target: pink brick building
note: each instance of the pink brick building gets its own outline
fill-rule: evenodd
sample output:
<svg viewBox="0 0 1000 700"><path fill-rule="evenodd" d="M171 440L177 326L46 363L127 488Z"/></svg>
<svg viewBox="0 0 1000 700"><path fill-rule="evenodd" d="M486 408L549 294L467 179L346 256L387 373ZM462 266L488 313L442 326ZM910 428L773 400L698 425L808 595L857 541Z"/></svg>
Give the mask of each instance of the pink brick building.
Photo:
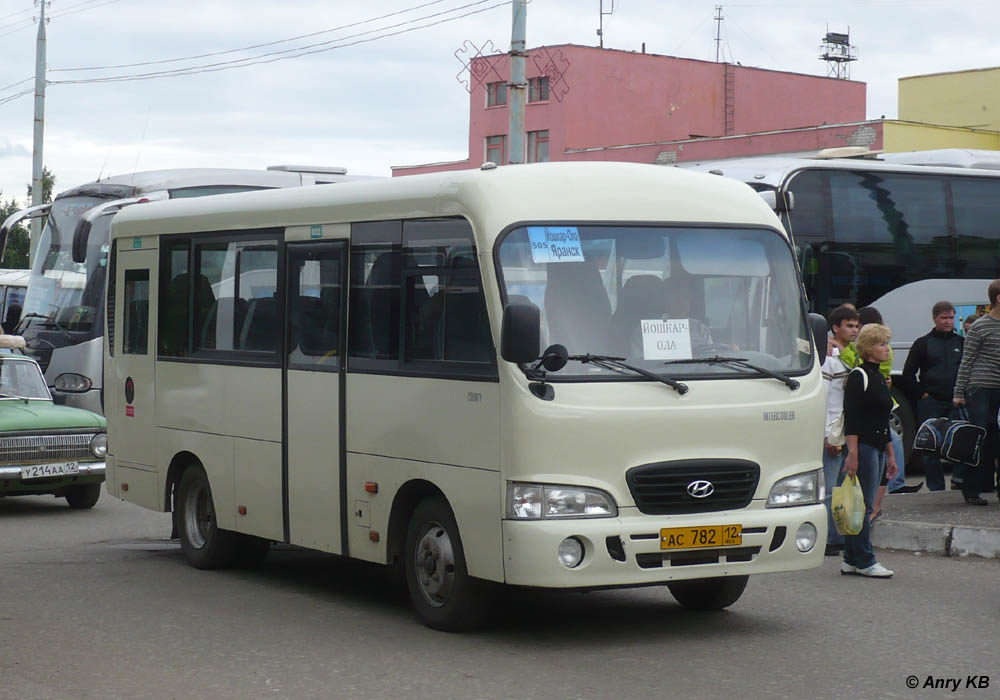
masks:
<svg viewBox="0 0 1000 700"><path fill-rule="evenodd" d="M866 86L860 82L696 60L567 44L530 49L527 58L528 100L525 116L526 163L541 160L605 160L660 163L808 150L857 144L880 148L881 123L865 122ZM509 78L509 56L501 55L476 59L471 75L482 76L470 93L469 158L455 162L393 167L393 176L477 167L486 160L507 162L506 139L509 119L505 86Z"/></svg>

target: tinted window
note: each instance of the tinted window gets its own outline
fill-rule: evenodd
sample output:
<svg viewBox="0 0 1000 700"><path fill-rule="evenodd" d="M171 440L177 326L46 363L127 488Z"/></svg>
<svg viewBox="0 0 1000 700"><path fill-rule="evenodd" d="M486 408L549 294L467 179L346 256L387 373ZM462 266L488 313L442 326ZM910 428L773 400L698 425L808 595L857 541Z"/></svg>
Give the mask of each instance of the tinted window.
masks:
<svg viewBox="0 0 1000 700"><path fill-rule="evenodd" d="M343 244L290 245L288 257L289 303L289 365L293 367L301 366L310 369L339 369L339 359L343 250Z"/></svg>
<svg viewBox="0 0 1000 700"><path fill-rule="evenodd" d="M951 183L956 237L956 263L953 277L968 279L992 279L998 276L997 260L1000 256L1000 219L997 215L997 205L1000 200L1000 178L953 178Z"/></svg>
<svg viewBox="0 0 1000 700"><path fill-rule="evenodd" d="M182 357L188 355L189 305L191 288L189 270L189 257L190 243L186 240L169 242L161 240L158 349L158 355L169 357Z"/></svg>
<svg viewBox="0 0 1000 700"><path fill-rule="evenodd" d="M398 357L399 337L401 221L360 223L352 225L352 237L350 263L351 295L350 341L349 354L354 358L387 362L394 366Z"/></svg>
<svg viewBox="0 0 1000 700"><path fill-rule="evenodd" d="M123 318L123 352L127 354L135 354L144 355L148 353L149 307L149 270L125 270L124 277Z"/></svg>

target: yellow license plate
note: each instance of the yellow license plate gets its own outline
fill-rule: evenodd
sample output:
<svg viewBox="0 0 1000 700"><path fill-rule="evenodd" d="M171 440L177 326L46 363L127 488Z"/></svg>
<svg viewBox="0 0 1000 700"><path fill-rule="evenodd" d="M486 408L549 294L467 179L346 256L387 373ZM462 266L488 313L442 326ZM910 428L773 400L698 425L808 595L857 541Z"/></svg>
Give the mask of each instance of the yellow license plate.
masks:
<svg viewBox="0 0 1000 700"><path fill-rule="evenodd" d="M663 528L660 532L660 550L704 548L730 546L742 544L742 525L738 524L695 527Z"/></svg>

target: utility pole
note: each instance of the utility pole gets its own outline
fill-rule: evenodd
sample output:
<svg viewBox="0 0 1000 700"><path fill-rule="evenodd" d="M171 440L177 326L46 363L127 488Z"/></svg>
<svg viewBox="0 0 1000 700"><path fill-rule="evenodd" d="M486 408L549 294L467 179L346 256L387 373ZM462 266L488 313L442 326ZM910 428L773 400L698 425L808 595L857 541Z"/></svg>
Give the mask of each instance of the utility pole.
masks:
<svg viewBox="0 0 1000 700"><path fill-rule="evenodd" d="M715 41L716 45L716 55L715 62L719 62L720 57L721 35L721 24L724 17L722 14L723 6L715 6L716 14L714 18L717 24L717 28Z"/></svg>
<svg viewBox="0 0 1000 700"><path fill-rule="evenodd" d="M44 112L46 77L46 35L45 31L46 19L45 14L46 0L39 0L40 13L36 44L36 62L34 102L33 164L32 169L32 206L43 204L43 154ZM29 240L29 267L33 262L35 247L40 238L42 218L32 218Z"/></svg>
<svg viewBox="0 0 1000 700"><path fill-rule="evenodd" d="M599 8L599 27L597 31L597 34L599 38L599 47L604 49L603 36L603 17L613 15L615 10L614 6L615 0L611 0L611 6L610 11L606 12L604 10L604 0L599 0L600 5Z"/></svg>
<svg viewBox="0 0 1000 700"><path fill-rule="evenodd" d="M508 87L509 117L508 160L509 164L519 164L524 162L524 120L527 86L525 77L526 71L526 18L527 0L512 0L512 29L510 53L511 59L511 75Z"/></svg>

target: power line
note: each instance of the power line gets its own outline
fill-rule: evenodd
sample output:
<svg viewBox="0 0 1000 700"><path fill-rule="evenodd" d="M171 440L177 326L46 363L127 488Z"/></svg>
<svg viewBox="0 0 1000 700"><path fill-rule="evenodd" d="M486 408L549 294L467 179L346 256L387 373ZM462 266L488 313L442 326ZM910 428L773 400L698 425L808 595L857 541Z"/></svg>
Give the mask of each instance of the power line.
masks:
<svg viewBox="0 0 1000 700"><path fill-rule="evenodd" d="M269 63L306 56L370 42L446 23L491 10L509 4L511 0L507 0L452 17L447 17L436 21L346 43L336 43L408 25L428 19L489 2L491 0L477 0L465 5L393 25L327 41L286 50L262 54L258 56L172 70L147 73L72 80L53 81L49 84L78 84L146 80L164 77L173 77L225 70Z"/></svg>
<svg viewBox="0 0 1000 700"><path fill-rule="evenodd" d="M10 96L2 98L0 98L0 106L6 104L15 100L19 98L33 93L34 89L32 88Z"/></svg>
<svg viewBox="0 0 1000 700"><path fill-rule="evenodd" d="M443 2L445 0L433 0L433 1L377 17L348 24L294 37L227 50L183 57L127 64L104 66L73 68L62 69L52 68L49 72L70 72L100 70L105 70L153 65L197 59L251 50L316 36L373 22L420 9Z"/></svg>
<svg viewBox="0 0 1000 700"><path fill-rule="evenodd" d="M4 91L11 88L26 82L28 82L34 79L34 76L29 76L29 77L11 84L1 87L0 88L0 92Z"/></svg>
<svg viewBox="0 0 1000 700"><path fill-rule="evenodd" d="M85 1L67 7L50 16L50 19L55 18L63 17L94 9L120 1L120 0L84 0ZM0 30L12 27L17 27L0 35L0 37L6 36L31 27L35 22L35 18L31 17L4 25L0 25ZM20 12L33 12L32 8Z"/></svg>

